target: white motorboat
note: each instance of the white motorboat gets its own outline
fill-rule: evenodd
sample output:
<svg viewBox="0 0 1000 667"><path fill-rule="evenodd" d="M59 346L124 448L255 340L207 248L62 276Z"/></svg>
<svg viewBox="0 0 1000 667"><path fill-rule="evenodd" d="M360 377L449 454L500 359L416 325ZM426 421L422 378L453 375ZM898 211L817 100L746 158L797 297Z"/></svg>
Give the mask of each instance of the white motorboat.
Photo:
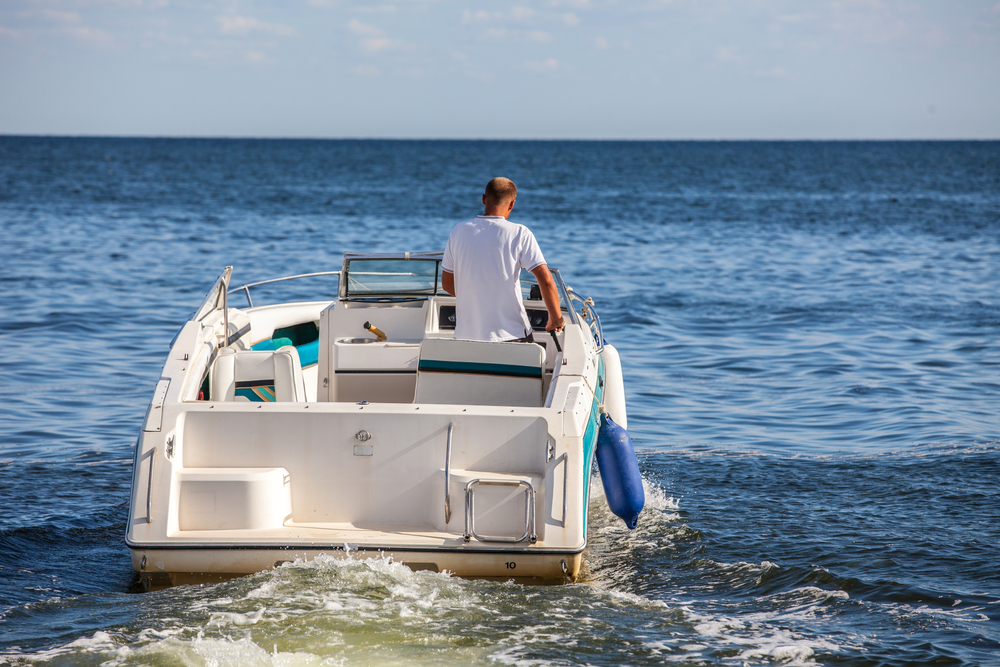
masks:
<svg viewBox="0 0 1000 667"><path fill-rule="evenodd" d="M403 253L391 255L346 254L341 270L275 279L231 288L228 266L200 306L174 339L136 445L127 538L135 569L149 587L253 573L317 555L388 555L412 568L451 572L459 576L530 580L576 580L587 541L587 512L592 463L604 411L623 427L627 425L622 374L617 352L605 342L592 302L573 293L554 270L567 327L555 337L544 332L548 314L527 271L522 274L523 300L534 329L537 344L466 341L454 339L455 300L440 287L441 253ZM283 281L316 276L339 276L337 297L254 306L251 290ZM238 295L248 306L231 307Z"/></svg>

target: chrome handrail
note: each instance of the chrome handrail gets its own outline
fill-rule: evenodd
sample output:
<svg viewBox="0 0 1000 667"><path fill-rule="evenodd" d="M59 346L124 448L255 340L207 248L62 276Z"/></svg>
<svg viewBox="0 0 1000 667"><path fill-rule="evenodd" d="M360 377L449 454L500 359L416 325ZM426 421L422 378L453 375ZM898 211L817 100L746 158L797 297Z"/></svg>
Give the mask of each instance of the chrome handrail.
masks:
<svg viewBox="0 0 1000 667"><path fill-rule="evenodd" d="M604 345L603 328L599 315L596 310L593 299L589 298L585 299L571 289L567 291L570 297L580 301L583 305L583 309L581 315L584 319L585 323L588 318L590 319L589 325L596 342L599 351L603 350Z"/></svg>
<svg viewBox="0 0 1000 667"><path fill-rule="evenodd" d="M521 480L482 479L477 478L468 482L466 486L466 510L464 540L468 543L474 536L478 541L487 542L502 542L515 543L527 540L533 544L537 541L534 506L535 502L535 491L531 483ZM494 486L511 486L525 489L525 526L523 534L519 537L495 536L481 536L475 532L474 489L475 485Z"/></svg>
<svg viewBox="0 0 1000 667"><path fill-rule="evenodd" d="M229 335L228 300L228 290L229 280L231 277L231 271L229 276L227 276L222 289L223 305L223 322L224 324L222 344L218 347L228 347L229 343Z"/></svg>
<svg viewBox="0 0 1000 667"><path fill-rule="evenodd" d="M454 422L448 424L446 451L445 474L445 513L446 525L450 523L451 514L450 499L450 471L454 426Z"/></svg>
<svg viewBox="0 0 1000 667"><path fill-rule="evenodd" d="M245 284L227 291L233 293L243 290L248 300L249 307L253 307L253 303L250 294L249 288L267 284L303 278L333 275L341 275L341 270L330 271L301 274L271 279Z"/></svg>
<svg viewBox="0 0 1000 667"><path fill-rule="evenodd" d="M566 305L571 325L572 324L578 324L577 315L571 303L569 295L570 291L565 284L558 269L552 269L551 272L556 278L557 289L561 292Z"/></svg>
<svg viewBox="0 0 1000 667"><path fill-rule="evenodd" d="M151 487L153 475L153 465L157 449L155 446L150 452L149 463L149 470L147 488L146 513L146 524L151 523L152 520L151 515Z"/></svg>

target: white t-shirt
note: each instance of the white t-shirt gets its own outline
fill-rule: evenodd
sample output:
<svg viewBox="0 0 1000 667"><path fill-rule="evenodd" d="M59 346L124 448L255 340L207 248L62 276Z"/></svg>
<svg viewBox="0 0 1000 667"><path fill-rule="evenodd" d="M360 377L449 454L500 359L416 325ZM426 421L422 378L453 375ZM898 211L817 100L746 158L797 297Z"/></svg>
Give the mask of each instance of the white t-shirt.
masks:
<svg viewBox="0 0 1000 667"><path fill-rule="evenodd" d="M474 219L458 224L451 232L443 256L442 269L454 274L456 297L456 338L469 340L504 341L526 337L531 329L522 301L519 278L521 269L532 270L546 262L532 232L525 226L510 222L499 216L478 216Z"/></svg>

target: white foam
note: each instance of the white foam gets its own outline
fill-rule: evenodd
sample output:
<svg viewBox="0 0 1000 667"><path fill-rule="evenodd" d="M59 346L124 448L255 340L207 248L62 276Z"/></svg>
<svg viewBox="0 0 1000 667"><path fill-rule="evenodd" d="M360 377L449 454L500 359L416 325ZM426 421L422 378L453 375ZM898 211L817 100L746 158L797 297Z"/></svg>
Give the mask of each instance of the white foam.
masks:
<svg viewBox="0 0 1000 667"><path fill-rule="evenodd" d="M825 602L833 599L846 600L851 598L846 591L821 589L822 588L811 586L806 586L776 593L768 596L764 599L779 600L787 602L792 601L801 601L810 604L815 604Z"/></svg>
<svg viewBox="0 0 1000 667"><path fill-rule="evenodd" d="M745 628L745 624L741 621L734 619L723 619L704 622L694 626L694 629L702 635L711 636L720 636L731 630L741 630Z"/></svg>
<svg viewBox="0 0 1000 667"><path fill-rule="evenodd" d="M117 646L114 638L110 633L103 631L97 631L92 636L79 638L63 646L41 651L31 654L17 656L28 662L41 662L50 660L58 656L73 653L81 653L86 654L112 651ZM4 663L7 657L3 657Z"/></svg>
<svg viewBox="0 0 1000 667"><path fill-rule="evenodd" d="M894 603L887 606L887 611L890 615L905 619L914 618L925 616L972 622L981 622L989 618L979 612L984 611L984 606L976 606L961 608L956 608L954 604L949 608L925 605L914 606L906 603Z"/></svg>
<svg viewBox="0 0 1000 667"><path fill-rule="evenodd" d="M788 665L814 665L818 663L807 660L814 655L814 651L808 646L778 646L764 647L752 649L742 652L739 657L743 659L751 659L768 658L773 661Z"/></svg>
<svg viewBox="0 0 1000 667"><path fill-rule="evenodd" d="M775 621L789 618L781 613L724 617L699 614L684 605L589 585L543 588L462 580L444 574L412 571L386 557L362 559L353 553L347 558L323 556L311 562L297 561L272 570L208 587L181 589L151 596L150 601L165 608L154 620L155 627L132 631L130 636L105 631L49 651L14 658L19 662L36 662L78 655L81 662L96 662L85 654L96 654L109 667L140 663L162 663L296 667L341 664L393 664L493 662L520 665L562 664L543 658L557 647L594 646L595 633L603 633L608 616L635 619L635 636L620 638L607 648L624 663L635 647L645 647L664 661L699 661L709 652L722 648L749 661L767 661L804 667L812 664L816 650L837 650L834 645L781 628ZM758 574L776 566L766 560L762 563L712 564L719 568ZM816 607L825 595L839 594L807 586L792 593ZM671 631L645 630L667 624Z"/></svg>

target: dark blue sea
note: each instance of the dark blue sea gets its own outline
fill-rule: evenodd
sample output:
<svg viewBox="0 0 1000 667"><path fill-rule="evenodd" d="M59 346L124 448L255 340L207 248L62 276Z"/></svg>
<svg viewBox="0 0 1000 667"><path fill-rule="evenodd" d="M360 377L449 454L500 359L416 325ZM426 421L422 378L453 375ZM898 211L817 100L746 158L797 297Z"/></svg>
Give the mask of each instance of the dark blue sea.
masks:
<svg viewBox="0 0 1000 667"><path fill-rule="evenodd" d="M133 665L1000 665L1000 142L690 142L290 141L0 137L0 664ZM532 227L548 260L578 292L594 297L607 337L623 355L631 434L638 449L648 500L636 531L630 532L594 497L584 582L551 588L473 581L408 569L384 559L299 563L223 583L141 592L124 541L133 446L170 341L225 265L234 265L234 284L297 273L338 269L345 251L441 250L452 225L477 213L484 183L495 174L513 177L520 190L512 219ZM300 288L334 295L333 285L316 283Z"/></svg>

